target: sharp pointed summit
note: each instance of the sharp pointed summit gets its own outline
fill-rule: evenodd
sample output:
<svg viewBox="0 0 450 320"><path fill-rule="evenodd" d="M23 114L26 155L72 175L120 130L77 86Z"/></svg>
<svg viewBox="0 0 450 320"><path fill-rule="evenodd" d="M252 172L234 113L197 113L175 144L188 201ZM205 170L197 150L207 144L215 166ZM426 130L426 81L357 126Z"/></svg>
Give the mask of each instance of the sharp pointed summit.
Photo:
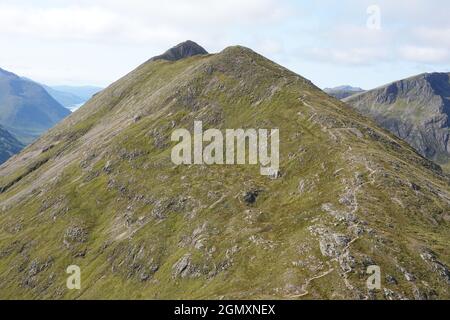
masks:
<svg viewBox="0 0 450 320"><path fill-rule="evenodd" d="M161 60L175 61L189 57L197 55L204 55L209 53L205 49L196 43L190 40L181 43L171 48L161 55L151 58L150 61Z"/></svg>

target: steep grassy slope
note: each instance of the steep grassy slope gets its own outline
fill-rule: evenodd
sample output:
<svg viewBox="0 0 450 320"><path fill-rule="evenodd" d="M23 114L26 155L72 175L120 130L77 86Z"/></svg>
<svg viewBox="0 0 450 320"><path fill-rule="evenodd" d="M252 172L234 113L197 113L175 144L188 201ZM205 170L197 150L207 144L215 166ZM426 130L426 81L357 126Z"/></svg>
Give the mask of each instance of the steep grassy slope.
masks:
<svg viewBox="0 0 450 320"><path fill-rule="evenodd" d="M48 94L42 86L32 81L20 77L10 72L0 69L0 124L17 137L22 142L26 144L30 143L44 132L53 126L63 118L70 114L70 111L62 106Z"/></svg>
<svg viewBox="0 0 450 320"><path fill-rule="evenodd" d="M370 116L380 125L406 141L424 156L439 163L445 167L450 167L450 124L449 120L450 110L450 74L444 73L432 73L430 74L423 74L396 82L364 93L349 97L343 100L365 115Z"/></svg>
<svg viewBox="0 0 450 320"><path fill-rule="evenodd" d="M0 164L1 164L11 157L13 155L17 153L24 147L22 143L21 143L10 133L4 129L0 126Z"/></svg>
<svg viewBox="0 0 450 320"><path fill-rule="evenodd" d="M230 47L218 54L196 56L172 62L159 60L144 64L97 95L89 102L0 169L0 298L127 298L132 299L195 298L273 298L277 299L346 298L449 298L450 189L448 180L435 165L420 156L408 145L321 91L305 79L242 47ZM172 131L177 128L192 128L194 120L202 120L205 128L280 128L281 177L274 179L259 175L259 166L175 166L170 159ZM367 291L365 268L375 264L381 266L383 290ZM74 263L82 269L82 290L69 291L66 287L66 268ZM245 202L247 192L258 193L255 203Z"/></svg>

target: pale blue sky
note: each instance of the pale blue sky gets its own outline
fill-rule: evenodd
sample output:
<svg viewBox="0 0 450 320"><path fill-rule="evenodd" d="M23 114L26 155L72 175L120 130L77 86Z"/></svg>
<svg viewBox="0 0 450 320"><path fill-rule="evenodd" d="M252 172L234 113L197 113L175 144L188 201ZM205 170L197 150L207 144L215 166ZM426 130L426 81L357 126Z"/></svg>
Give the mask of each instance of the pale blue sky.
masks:
<svg viewBox="0 0 450 320"><path fill-rule="evenodd" d="M202 0L169 0L163 1L133 0L38 0L0 0L0 39L2 46L0 53L0 67L47 84L88 84L105 86L119 78L147 59L186 39L194 40L211 52L217 52L227 46L238 44L247 46L311 80L320 87L348 84L366 89L423 72L450 71L450 0L384 0L376 1L354 0L319 0L315 1L273 0L230 0L226 1ZM378 5L380 29L367 26L367 20L377 21L376 16L367 14L367 9L372 5Z"/></svg>

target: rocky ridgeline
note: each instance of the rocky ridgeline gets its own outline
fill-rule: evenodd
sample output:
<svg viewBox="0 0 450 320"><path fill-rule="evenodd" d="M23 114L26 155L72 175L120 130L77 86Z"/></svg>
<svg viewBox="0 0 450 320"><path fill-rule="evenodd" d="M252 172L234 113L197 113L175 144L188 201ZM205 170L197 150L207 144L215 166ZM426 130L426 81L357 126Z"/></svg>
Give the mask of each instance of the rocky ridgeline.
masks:
<svg viewBox="0 0 450 320"><path fill-rule="evenodd" d="M403 80L359 94L348 97L344 101L363 114L371 117L380 125L406 141L422 155L443 165L448 164L450 157L449 131L450 125L449 117L450 113L450 75L446 73L432 73L421 75Z"/></svg>

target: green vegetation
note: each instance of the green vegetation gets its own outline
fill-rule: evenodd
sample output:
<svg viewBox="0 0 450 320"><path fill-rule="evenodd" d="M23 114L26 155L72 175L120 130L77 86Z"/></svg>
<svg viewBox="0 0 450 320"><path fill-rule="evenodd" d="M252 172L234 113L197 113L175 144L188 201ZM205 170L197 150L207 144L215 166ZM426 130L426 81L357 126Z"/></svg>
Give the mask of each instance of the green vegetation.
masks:
<svg viewBox="0 0 450 320"><path fill-rule="evenodd" d="M449 181L432 163L418 155L412 148L341 103L322 92L305 79L242 47L231 47L216 55L201 55L172 62L159 60L148 62L97 95L86 105L22 152L19 160L0 169L0 187L13 183L0 197L0 298L61 299L155 299L268 298L272 299L355 298L450 298L448 278L444 271L450 260L448 247L450 190ZM192 128L194 120L202 120L205 128L280 128L281 176L274 179L259 175L259 166L174 166L170 159L171 146L170 135L174 128ZM384 290L369 292L366 287L367 265L380 265ZM82 291L71 291L66 288L66 267L75 264L82 269ZM247 203L243 195L258 189L256 203ZM420 255L431 250L435 260Z"/></svg>

